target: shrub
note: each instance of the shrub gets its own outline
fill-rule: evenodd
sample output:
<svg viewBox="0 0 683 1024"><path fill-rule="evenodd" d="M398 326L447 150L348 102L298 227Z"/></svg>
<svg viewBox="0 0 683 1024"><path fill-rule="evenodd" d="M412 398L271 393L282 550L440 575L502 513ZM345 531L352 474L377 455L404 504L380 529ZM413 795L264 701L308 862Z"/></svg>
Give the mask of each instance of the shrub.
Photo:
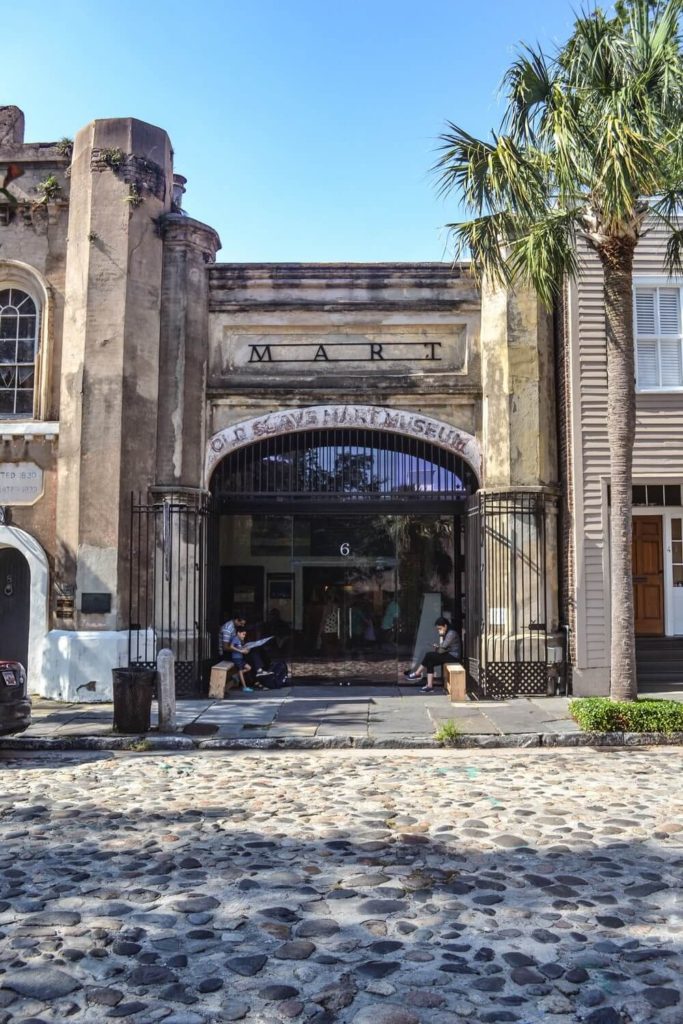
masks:
<svg viewBox="0 0 683 1024"><path fill-rule="evenodd" d="M584 732L655 732L664 733L683 732L683 703L671 700L655 699L641 699L631 702L616 702L604 697L592 697L573 700L569 706L569 712Z"/></svg>

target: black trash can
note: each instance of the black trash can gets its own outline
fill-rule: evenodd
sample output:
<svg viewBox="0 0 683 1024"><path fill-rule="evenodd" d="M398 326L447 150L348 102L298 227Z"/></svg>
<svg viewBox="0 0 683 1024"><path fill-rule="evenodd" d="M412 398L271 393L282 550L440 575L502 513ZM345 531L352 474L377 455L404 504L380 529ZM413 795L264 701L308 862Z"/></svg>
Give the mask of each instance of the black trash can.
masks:
<svg viewBox="0 0 683 1024"><path fill-rule="evenodd" d="M118 668L112 670L113 678L113 693L114 711L113 728L116 733L135 734L144 733L150 731L151 706L157 675L156 670L131 668Z"/></svg>

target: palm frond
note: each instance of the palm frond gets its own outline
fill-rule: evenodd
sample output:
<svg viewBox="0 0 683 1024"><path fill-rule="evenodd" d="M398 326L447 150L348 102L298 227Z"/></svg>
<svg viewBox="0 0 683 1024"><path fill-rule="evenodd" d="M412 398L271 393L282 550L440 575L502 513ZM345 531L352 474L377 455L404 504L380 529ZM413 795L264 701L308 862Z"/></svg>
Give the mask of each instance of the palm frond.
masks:
<svg viewBox="0 0 683 1024"><path fill-rule="evenodd" d="M529 214L533 211L542 211L546 203L547 183L542 154L519 146L510 135L493 136L491 141L476 139L459 126L449 123L447 132L440 137L442 153L434 168L439 174L439 193L446 194L457 189L467 208L477 216L496 212L508 205L513 212Z"/></svg>
<svg viewBox="0 0 683 1024"><path fill-rule="evenodd" d="M665 257L665 266L667 273L671 276L683 276L683 229L678 228L670 232L667 242L667 247Z"/></svg>
<svg viewBox="0 0 683 1024"><path fill-rule="evenodd" d="M454 260L471 259L473 272L477 280L487 277L495 286L509 286L513 280L506 256L506 250L510 240L516 236L517 230L516 218L508 213L496 213L474 218L469 221L446 225L454 244Z"/></svg>
<svg viewBox="0 0 683 1024"><path fill-rule="evenodd" d="M522 54L515 60L504 76L501 90L507 95L508 105L502 124L503 129L516 139L523 141L535 141L537 122L548 102L554 86L554 78L544 54L540 51L524 46Z"/></svg>
<svg viewBox="0 0 683 1024"><path fill-rule="evenodd" d="M573 277L577 270L576 229L576 214L574 210L566 211L552 211L546 218L530 224L527 231L519 236L511 245L508 265L512 280L522 280L533 285L544 305L549 309L559 295L561 284L565 276Z"/></svg>

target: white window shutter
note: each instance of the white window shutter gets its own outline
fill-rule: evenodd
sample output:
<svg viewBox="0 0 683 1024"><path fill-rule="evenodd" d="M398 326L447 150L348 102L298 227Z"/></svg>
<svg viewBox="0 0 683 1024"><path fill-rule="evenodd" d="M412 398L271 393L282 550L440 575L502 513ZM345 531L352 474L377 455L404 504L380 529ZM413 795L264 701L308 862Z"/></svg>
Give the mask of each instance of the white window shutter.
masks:
<svg viewBox="0 0 683 1024"><path fill-rule="evenodd" d="M652 288L637 288L635 297L636 317L636 335L656 335L656 318L655 314L656 308L656 289Z"/></svg>
<svg viewBox="0 0 683 1024"><path fill-rule="evenodd" d="M681 330L680 291L676 288L663 288L659 290L659 318L660 322L659 333L662 335L671 335L680 336Z"/></svg>
<svg viewBox="0 0 683 1024"><path fill-rule="evenodd" d="M639 338L637 342L637 379L639 388L653 388L659 386L659 380L657 350L658 345L655 339L645 339Z"/></svg>
<svg viewBox="0 0 683 1024"><path fill-rule="evenodd" d="M661 387L679 387L683 384L681 358L681 343L679 338L662 338L660 342Z"/></svg>

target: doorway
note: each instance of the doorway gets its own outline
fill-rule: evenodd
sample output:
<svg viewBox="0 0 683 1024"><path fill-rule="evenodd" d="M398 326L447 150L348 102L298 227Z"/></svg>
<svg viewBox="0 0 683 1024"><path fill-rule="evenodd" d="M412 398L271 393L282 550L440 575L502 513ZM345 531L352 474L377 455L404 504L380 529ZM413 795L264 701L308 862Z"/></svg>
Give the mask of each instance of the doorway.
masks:
<svg viewBox="0 0 683 1024"><path fill-rule="evenodd" d="M28 561L18 549L11 547L0 547L0 657L6 660L17 660L28 670L30 610L30 571Z"/></svg>
<svg viewBox="0 0 683 1024"><path fill-rule="evenodd" d="M633 517L633 581L635 632L637 636L660 636L664 634L664 577L663 554L663 516L638 515Z"/></svg>
<svg viewBox="0 0 683 1024"><path fill-rule="evenodd" d="M238 610L247 618L254 636L273 636L267 652L287 660L296 683L397 684L405 667L420 657L433 641L435 619L443 614L461 631L465 582L461 516L452 514L388 513L367 510L365 514L324 511L276 516L253 514L220 516L221 605L223 618Z"/></svg>

